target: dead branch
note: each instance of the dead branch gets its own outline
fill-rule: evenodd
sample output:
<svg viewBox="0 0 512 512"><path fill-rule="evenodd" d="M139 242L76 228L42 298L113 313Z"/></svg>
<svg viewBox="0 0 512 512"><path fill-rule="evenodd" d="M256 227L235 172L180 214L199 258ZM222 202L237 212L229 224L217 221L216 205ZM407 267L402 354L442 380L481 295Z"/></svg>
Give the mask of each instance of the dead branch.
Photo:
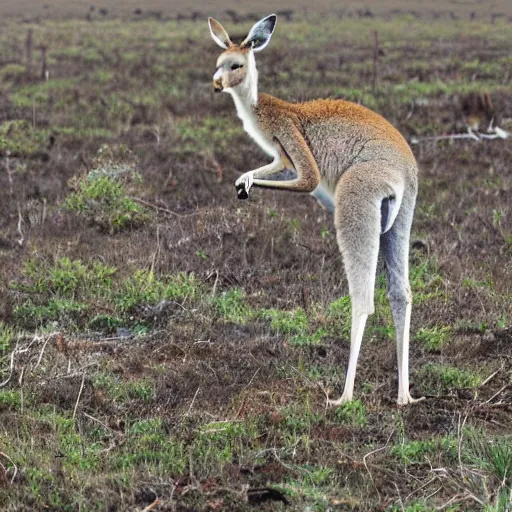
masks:
<svg viewBox="0 0 512 512"><path fill-rule="evenodd" d="M0 457L3 457L7 459L11 464L14 469L14 472L12 477L11 478L10 482L11 484L13 483L18 471L18 470L17 466L9 456L3 452L0 452ZM7 469L5 472L7 473Z"/></svg>
<svg viewBox="0 0 512 512"><path fill-rule="evenodd" d="M453 140L466 139L478 141L501 139L507 139L512 134L498 127L495 127L492 132L485 133L472 130L469 129L467 133L453 134L434 136L414 137L410 140L411 144L418 144L425 141L437 142L443 140Z"/></svg>
<svg viewBox="0 0 512 512"><path fill-rule="evenodd" d="M85 377L86 373L84 371L83 375L80 388L79 391L74 409L72 419L75 420L77 410L84 386L85 381Z"/></svg>

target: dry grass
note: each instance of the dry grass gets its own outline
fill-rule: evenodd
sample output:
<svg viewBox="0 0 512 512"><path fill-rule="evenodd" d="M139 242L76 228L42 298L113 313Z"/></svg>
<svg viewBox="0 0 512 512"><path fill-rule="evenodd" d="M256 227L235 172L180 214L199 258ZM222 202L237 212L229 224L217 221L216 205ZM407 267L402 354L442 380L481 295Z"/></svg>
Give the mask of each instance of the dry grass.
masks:
<svg viewBox="0 0 512 512"><path fill-rule="evenodd" d="M309 197L255 190L251 202L237 202L233 184L240 172L259 166L264 158L244 133L229 98L212 95L210 82L217 52L204 23L63 21L26 24L3 21L0 43L0 501L6 510L221 510L483 510L502 510L510 495L511 348L512 254L511 140L426 142L413 146L421 168L420 193L413 232L411 279L414 295L411 360L413 392L428 399L404 410L395 408L396 375L392 325L382 278L376 293L376 311L363 344L357 380L357 402L336 410L325 409L325 392L339 392L348 355L346 286L330 216ZM511 116L509 24L425 22L400 19L392 20L324 20L319 28L299 21L285 26L258 60L263 90L294 100L321 96L342 97L365 103L391 120L409 138L463 130L463 97L489 91L504 124ZM50 81L41 81L39 53L35 50L30 74L25 69L24 46L28 28L33 30L34 47L46 43ZM373 49L368 37L377 29L383 50L375 90L371 90Z"/></svg>

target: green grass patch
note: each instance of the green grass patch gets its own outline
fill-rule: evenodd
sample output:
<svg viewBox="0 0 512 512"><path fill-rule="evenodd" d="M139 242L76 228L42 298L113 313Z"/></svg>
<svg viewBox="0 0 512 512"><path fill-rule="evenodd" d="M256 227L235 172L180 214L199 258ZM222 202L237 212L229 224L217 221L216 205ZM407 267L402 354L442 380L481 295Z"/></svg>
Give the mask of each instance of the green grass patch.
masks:
<svg viewBox="0 0 512 512"><path fill-rule="evenodd" d="M423 344L423 346L426 351L437 351L443 348L449 340L452 330L449 326L442 327L438 326L436 326L429 328L421 328L415 336L415 340Z"/></svg>
<svg viewBox="0 0 512 512"><path fill-rule="evenodd" d="M325 337L329 336L329 331L324 328L320 328L310 334L309 333L295 334L291 336L289 341L291 345L300 346L314 346L321 345Z"/></svg>
<svg viewBox="0 0 512 512"><path fill-rule="evenodd" d="M8 152L15 157L26 157L31 155L38 151L43 150L48 142L49 137L51 132L46 129L41 130L34 128L32 124L24 120L11 120L0 123L0 155Z"/></svg>
<svg viewBox="0 0 512 512"><path fill-rule="evenodd" d="M293 335L302 334L308 331L309 326L307 317L305 313L302 309L298 308L291 311L283 311L275 309L262 310L260 314L262 318L270 320L270 327L276 332L282 334L291 334Z"/></svg>
<svg viewBox="0 0 512 512"><path fill-rule="evenodd" d="M346 339L350 339L351 321L351 303L350 296L346 295L330 303L327 308L326 317L329 330L335 334Z"/></svg>
<svg viewBox="0 0 512 512"><path fill-rule="evenodd" d="M245 293L242 289L230 289L212 298L212 303L218 316L225 321L237 324L244 324L253 318L253 310L247 303Z"/></svg>
<svg viewBox="0 0 512 512"><path fill-rule="evenodd" d="M512 437L489 437L486 433L476 430L468 430L466 433L466 459L475 467L489 474L492 478L510 488L512 488Z"/></svg>
<svg viewBox="0 0 512 512"><path fill-rule="evenodd" d="M92 328L111 330L122 325L136 328L140 320L135 313L136 309L171 302L197 302L203 294L203 286L194 274L179 273L175 275L159 277L149 270L137 270L125 277L120 277L116 268L105 263L93 261L87 264L81 261L62 257L53 262L38 258L30 258L23 266L19 278L10 284L15 300L14 314L17 324L22 328L35 328L44 326L49 322L56 322L59 326L73 329L88 326ZM5 337L11 332L4 326Z"/></svg>
<svg viewBox="0 0 512 512"><path fill-rule="evenodd" d="M432 363L428 363L419 371L423 386L428 392L437 393L457 389L465 388L474 389L480 385L483 379L481 375L472 370L462 369L456 367L443 365Z"/></svg>
<svg viewBox="0 0 512 512"><path fill-rule="evenodd" d="M452 463L457 460L458 454L458 441L456 437L452 435L448 435L441 437L435 437L430 439L414 440L409 440L403 439L402 442L392 447L390 452L393 456L397 457L400 462L407 465L424 463L435 458L447 464Z"/></svg>
<svg viewBox="0 0 512 512"><path fill-rule="evenodd" d="M93 382L95 388L104 391L111 400L120 404L124 404L133 400L139 400L143 402L151 402L153 398L154 394L153 384L147 379L123 381L120 377L109 373L98 372L94 377Z"/></svg>
<svg viewBox="0 0 512 512"><path fill-rule="evenodd" d="M367 421L367 414L366 409L363 403L359 400L356 400L343 404L335 409L335 417L336 421L345 424L349 424L353 426L364 426Z"/></svg>
<svg viewBox="0 0 512 512"><path fill-rule="evenodd" d="M21 396L19 391L15 390L4 389L0 389L0 410L5 409L17 409L21 404Z"/></svg>
<svg viewBox="0 0 512 512"><path fill-rule="evenodd" d="M423 304L433 299L442 298L446 298L446 293L444 289L444 280L439 272L437 262L431 258L421 259L418 263L412 265L410 269L410 283L413 295L414 304L418 305Z"/></svg>
<svg viewBox="0 0 512 512"><path fill-rule="evenodd" d="M119 180L119 173L117 177L109 176L93 177L89 175L74 184L75 191L68 196L64 203L64 208L71 212L75 212L79 217L83 217L92 224L112 233L128 227L132 228L139 226L149 219L149 215L143 206L127 196L126 184ZM118 173L119 168L111 168L114 173Z"/></svg>

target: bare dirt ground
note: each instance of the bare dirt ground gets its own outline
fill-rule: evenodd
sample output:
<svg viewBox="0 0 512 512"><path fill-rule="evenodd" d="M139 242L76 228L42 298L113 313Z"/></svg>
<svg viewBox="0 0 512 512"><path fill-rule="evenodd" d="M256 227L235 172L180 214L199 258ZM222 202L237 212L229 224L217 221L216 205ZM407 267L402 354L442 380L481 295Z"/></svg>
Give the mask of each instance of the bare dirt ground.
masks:
<svg viewBox="0 0 512 512"><path fill-rule="evenodd" d="M511 425L512 292L511 139L431 141L423 137L466 131L470 113L484 129L492 116L504 129L511 129L510 24L506 21L425 21L400 15L390 20L346 17L309 24L303 19L281 24L268 49L258 56L262 90L290 100L335 97L361 102L383 114L410 140L421 169L420 190L412 238L411 279L414 296L411 357L411 393L427 399L405 409L397 409L394 334L382 277L376 293L376 314L370 322L360 357L354 405L326 410L326 393L340 394L348 355L349 301L331 218L310 196L255 190L250 202L237 201L233 184L240 172L260 166L266 159L244 133L229 97L213 95L210 82L218 52L203 22L46 20L41 24L2 20L0 48L0 510L160 510L179 511L306 510L509 511L512 464ZM381 53L374 69L373 31L378 31ZM249 22L232 30L248 31Z"/></svg>

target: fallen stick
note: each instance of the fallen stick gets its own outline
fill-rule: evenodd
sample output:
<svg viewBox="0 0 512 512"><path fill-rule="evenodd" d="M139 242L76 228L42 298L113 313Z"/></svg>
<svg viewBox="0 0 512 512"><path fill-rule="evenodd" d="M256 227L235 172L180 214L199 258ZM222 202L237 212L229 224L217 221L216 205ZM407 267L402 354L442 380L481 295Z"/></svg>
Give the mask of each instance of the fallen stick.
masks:
<svg viewBox="0 0 512 512"><path fill-rule="evenodd" d="M466 133L442 135L436 136L414 137L410 140L411 144L418 144L424 141L433 141L435 142L443 140L449 140L468 139L477 141L501 139L503 140L508 138L511 134L508 132L498 127L495 127L493 132L486 133L470 130Z"/></svg>

